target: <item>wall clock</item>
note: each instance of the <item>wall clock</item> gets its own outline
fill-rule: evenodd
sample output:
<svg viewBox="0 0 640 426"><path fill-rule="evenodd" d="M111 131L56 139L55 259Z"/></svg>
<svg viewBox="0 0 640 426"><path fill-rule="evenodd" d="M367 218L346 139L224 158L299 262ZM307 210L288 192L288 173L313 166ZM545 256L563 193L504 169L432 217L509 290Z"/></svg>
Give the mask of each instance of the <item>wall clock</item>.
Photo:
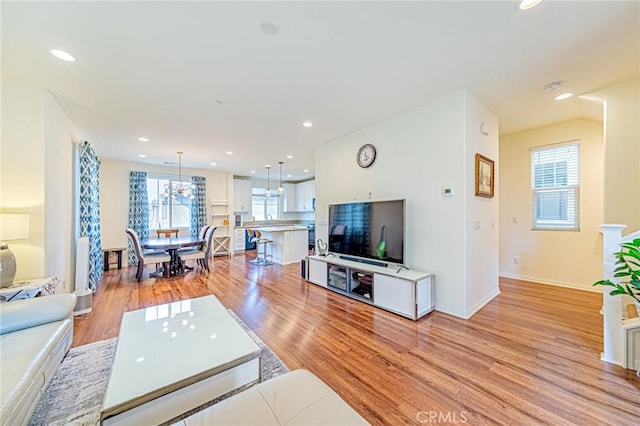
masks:
<svg viewBox="0 0 640 426"><path fill-rule="evenodd" d="M376 157L376 148L371 144L364 144L359 150L357 156L357 162L359 166L363 168L367 168L371 166L374 162Z"/></svg>

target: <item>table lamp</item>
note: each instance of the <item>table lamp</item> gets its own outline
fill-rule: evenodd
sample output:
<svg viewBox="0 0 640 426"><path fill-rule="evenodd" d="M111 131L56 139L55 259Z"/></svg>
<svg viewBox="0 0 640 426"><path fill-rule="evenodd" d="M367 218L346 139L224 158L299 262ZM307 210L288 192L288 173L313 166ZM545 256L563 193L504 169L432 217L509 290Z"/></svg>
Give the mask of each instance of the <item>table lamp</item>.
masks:
<svg viewBox="0 0 640 426"><path fill-rule="evenodd" d="M9 287L13 282L16 271L16 261L13 253L5 241L25 239L29 238L29 214L16 214L0 213L0 288Z"/></svg>

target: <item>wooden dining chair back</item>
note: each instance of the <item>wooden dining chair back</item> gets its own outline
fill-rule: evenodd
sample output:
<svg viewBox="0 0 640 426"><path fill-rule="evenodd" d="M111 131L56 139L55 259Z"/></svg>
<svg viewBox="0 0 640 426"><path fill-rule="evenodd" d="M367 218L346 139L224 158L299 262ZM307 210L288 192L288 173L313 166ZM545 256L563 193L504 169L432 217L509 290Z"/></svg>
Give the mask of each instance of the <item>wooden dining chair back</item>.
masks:
<svg viewBox="0 0 640 426"><path fill-rule="evenodd" d="M167 237L165 238L170 238L172 234L175 234L176 239L178 237L179 229L157 229L156 232L158 239L162 236Z"/></svg>
<svg viewBox="0 0 640 426"><path fill-rule="evenodd" d="M131 241L135 251L138 262L136 275L137 281L141 280L143 273L145 264L154 263L162 263L165 270L168 270L169 263L171 259L170 255L164 252L143 253L141 244L137 233L132 228L128 228L126 232Z"/></svg>

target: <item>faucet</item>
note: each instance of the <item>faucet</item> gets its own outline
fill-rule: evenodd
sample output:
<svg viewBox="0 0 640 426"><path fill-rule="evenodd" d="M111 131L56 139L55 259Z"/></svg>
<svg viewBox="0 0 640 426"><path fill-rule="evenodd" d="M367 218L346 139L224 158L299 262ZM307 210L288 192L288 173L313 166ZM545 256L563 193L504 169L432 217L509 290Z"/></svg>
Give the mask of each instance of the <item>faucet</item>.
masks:
<svg viewBox="0 0 640 426"><path fill-rule="evenodd" d="M266 216L266 220L265 221L267 225L271 219L272 221L273 219L273 218L271 214L269 212Z"/></svg>

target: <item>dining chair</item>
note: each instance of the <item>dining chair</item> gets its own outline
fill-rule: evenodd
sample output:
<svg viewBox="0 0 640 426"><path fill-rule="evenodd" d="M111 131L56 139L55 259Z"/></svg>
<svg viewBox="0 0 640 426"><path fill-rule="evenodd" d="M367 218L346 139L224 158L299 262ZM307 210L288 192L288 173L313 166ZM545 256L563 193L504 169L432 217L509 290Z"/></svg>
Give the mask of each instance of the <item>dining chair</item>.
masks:
<svg viewBox="0 0 640 426"><path fill-rule="evenodd" d="M172 234L175 234L176 239L178 237L179 229L158 229L156 230L157 238L160 238L162 234L165 238L170 238Z"/></svg>
<svg viewBox="0 0 640 426"><path fill-rule="evenodd" d="M211 244L213 234L216 228L215 227L211 227L206 230L205 237L205 243L201 247L188 249L188 248L178 250L178 255L181 260L181 264L184 265L187 260L195 260L208 271L210 271L208 260L208 256L210 252L209 248Z"/></svg>
<svg viewBox="0 0 640 426"><path fill-rule="evenodd" d="M136 274L136 278L138 282L141 280L144 269L144 265L152 263L162 263L165 271L169 271L169 264L171 257L168 253L154 252L143 252L139 238L136 232L133 229L129 228L125 231L131 240L138 260L138 265Z"/></svg>

